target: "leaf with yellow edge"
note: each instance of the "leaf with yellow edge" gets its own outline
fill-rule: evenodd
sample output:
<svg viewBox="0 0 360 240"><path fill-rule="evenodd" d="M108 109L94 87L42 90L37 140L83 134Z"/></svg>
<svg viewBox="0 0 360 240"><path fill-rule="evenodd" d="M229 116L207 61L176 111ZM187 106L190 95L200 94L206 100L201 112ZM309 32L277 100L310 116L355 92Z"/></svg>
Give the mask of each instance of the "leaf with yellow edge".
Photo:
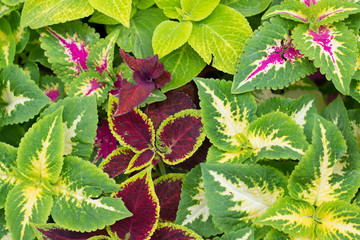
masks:
<svg viewBox="0 0 360 240"><path fill-rule="evenodd" d="M14 147L5 143L1 142L0 143L0 209L4 207L7 194L17 183L18 178L17 178L15 173L12 169L12 167L16 166L17 149Z"/></svg>
<svg viewBox="0 0 360 240"><path fill-rule="evenodd" d="M237 151L232 151L226 152L219 149L213 145L209 148L206 159L208 163L234 163L234 164L243 162L247 159L251 157L253 153L251 149L241 149Z"/></svg>

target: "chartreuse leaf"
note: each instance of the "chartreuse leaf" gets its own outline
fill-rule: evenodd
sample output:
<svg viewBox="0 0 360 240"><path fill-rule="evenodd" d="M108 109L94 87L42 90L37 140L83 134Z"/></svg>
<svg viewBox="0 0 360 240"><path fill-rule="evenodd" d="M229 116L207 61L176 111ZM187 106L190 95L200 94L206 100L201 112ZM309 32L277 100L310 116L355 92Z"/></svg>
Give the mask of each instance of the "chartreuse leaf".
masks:
<svg viewBox="0 0 360 240"><path fill-rule="evenodd" d="M203 20L205 18L210 15L217 5L219 4L220 0L195 0L197 1L189 0L181 0L180 2L185 15L183 16L184 20L188 20L197 21Z"/></svg>
<svg viewBox="0 0 360 240"><path fill-rule="evenodd" d="M327 202L322 204L316 211L315 217L318 222L316 229L316 234L319 239L341 239L345 240L358 239L360 238L360 209L358 206L352 205L347 202L339 201L334 202Z"/></svg>
<svg viewBox="0 0 360 240"><path fill-rule="evenodd" d="M14 59L16 47L16 42L10 25L8 21L4 18L0 18L0 68L3 68L8 65L12 64Z"/></svg>
<svg viewBox="0 0 360 240"><path fill-rule="evenodd" d="M323 202L340 200L349 201L353 198L359 186L359 173L350 168L346 169L346 163L339 162L339 157L346 152L346 143L342 136L341 132L331 123L321 118L318 118L314 127L312 143L302 159L291 175L288 186L290 195L297 199L306 201L315 206L320 206Z"/></svg>
<svg viewBox="0 0 360 240"><path fill-rule="evenodd" d="M174 50L180 47L185 44L188 40L192 31L192 21L188 21L178 22L167 20L159 24L154 31L152 39L152 46L156 55L157 53L160 59L165 56Z"/></svg>
<svg viewBox="0 0 360 240"><path fill-rule="evenodd" d="M172 73L171 74L172 80L164 86L161 90L165 92L178 88L184 85L189 82L203 70L206 64L198 54L186 43L183 46L173 51L161 59L160 58L160 62L164 64L166 70Z"/></svg>
<svg viewBox="0 0 360 240"><path fill-rule="evenodd" d="M358 109L351 109L353 110L348 110L348 114L349 118L350 127L354 136L358 146L360 147L360 110Z"/></svg>
<svg viewBox="0 0 360 240"><path fill-rule="evenodd" d="M14 6L25 1L26 0L2 0L2 4L3 3L9 6Z"/></svg>
<svg viewBox="0 0 360 240"><path fill-rule="evenodd" d="M16 166L17 149L15 148L10 145L0 142L0 209L4 207L5 205L6 197L11 189L18 183L18 178L12 168Z"/></svg>
<svg viewBox="0 0 360 240"><path fill-rule="evenodd" d="M176 9L181 9L181 5L180 0L155 0L156 5L160 8L163 9L164 14L169 18L172 19L177 19L181 18L181 16Z"/></svg>
<svg viewBox="0 0 360 240"><path fill-rule="evenodd" d="M17 160L17 167L21 173L22 180L26 180L30 179L36 181L43 182L48 181L52 183L56 182L59 176L63 164L64 142L64 127L62 121L62 108L61 108L46 116L33 125L24 136L19 144Z"/></svg>
<svg viewBox="0 0 360 240"><path fill-rule="evenodd" d="M46 26L64 22L82 18L91 15L94 11L93 7L89 4L87 0L69 0L61 1L60 3L56 0L43 1L31 0L26 0L21 16L21 27L29 26L34 29ZM71 11L68 10L71 9Z"/></svg>
<svg viewBox="0 0 360 240"><path fill-rule="evenodd" d="M100 194L104 191L105 193L117 191L119 187L114 180L109 178L107 174L103 172L94 165L77 157L69 156L64 159L64 164L59 181L54 186L54 190L57 194L54 198L54 205L51 211L52 217L57 224L70 230L83 231L92 231L103 228L107 225L110 225L121 219L126 218L132 215L125 207L123 202L120 198L100 197Z"/></svg>
<svg viewBox="0 0 360 240"><path fill-rule="evenodd" d="M129 23L131 10L132 6L132 0L120 0L116 1L108 0L89 0L89 3L97 10L117 20L122 24L127 27L129 27Z"/></svg>
<svg viewBox="0 0 360 240"><path fill-rule="evenodd" d="M200 55L208 65L212 62L212 66L226 73L234 74L239 55L242 49L245 44L245 40L249 37L252 31L248 22L240 13L233 9L224 5L219 4L207 18L198 22L193 22L193 28L188 42L193 49Z"/></svg>
<svg viewBox="0 0 360 240"><path fill-rule="evenodd" d="M237 67L237 73L235 74L232 89L232 93L240 93L254 90L256 88L265 88L280 89L314 72L314 67L304 55L300 54L293 44L290 32L294 27L296 23L277 17L271 19L256 30L250 39L246 41L246 45L243 49L243 52L240 56L240 61Z"/></svg>
<svg viewBox="0 0 360 240"><path fill-rule="evenodd" d="M196 240L200 240L204 239L195 232L185 227L168 222L163 222L165 223L159 223L157 228L154 233L151 237L150 240L162 240L173 239Z"/></svg>
<svg viewBox="0 0 360 240"><path fill-rule="evenodd" d="M181 193L181 198L177 212L176 217L175 223L186 227L193 230L202 236L209 237L207 236L215 235L221 232L214 224L207 205L207 200L205 197L204 180L203 182L200 164L194 168L186 175L182 186Z"/></svg>
<svg viewBox="0 0 360 240"><path fill-rule="evenodd" d="M256 220L255 224L264 224L269 225L277 229L296 237L303 237L309 235L314 232L316 224L315 220L313 217L315 213L315 208L309 203L304 201L298 200L293 199L289 197L285 197L274 204L268 209L266 213Z"/></svg>
<svg viewBox="0 0 360 240"><path fill-rule="evenodd" d="M232 163L241 163L252 156L253 152L252 149L248 148L241 149L232 151L222 151L213 145L209 148L208 153L206 159L208 163L223 163L227 162Z"/></svg>
<svg viewBox="0 0 360 240"><path fill-rule="evenodd" d="M109 25L118 25L120 22L117 20L111 17L100 12L95 10L90 19L89 18L89 22L100 24Z"/></svg>
<svg viewBox="0 0 360 240"><path fill-rule="evenodd" d="M221 0L220 3L228 6L235 9L240 12L243 16L247 17L255 15L260 13L264 11L269 5L272 1L273 0L265 0L259 1L255 0L239 1L225 0Z"/></svg>
<svg viewBox="0 0 360 240"><path fill-rule="evenodd" d="M99 166L100 169L104 169L102 170L109 175L109 177L113 178L122 173L127 169L130 162L133 158L135 154L132 150L129 149L124 147L120 147L109 154L106 159L103 160Z"/></svg>
<svg viewBox="0 0 360 240"><path fill-rule="evenodd" d="M155 1L153 0L138 0L137 5L136 3L136 8L139 9L146 9L150 7L155 4Z"/></svg>
<svg viewBox="0 0 360 240"><path fill-rule="evenodd" d="M316 29L309 29L307 25L299 25L293 29L293 35L294 43L302 54L306 55L309 59L314 61L315 67L320 68L321 73L325 73L328 80L332 80L335 86L342 94L350 94L349 84L350 86L351 76L354 74L357 60L357 48L356 37L351 29L350 31L343 23L333 23L335 24L321 26Z"/></svg>
<svg viewBox="0 0 360 240"><path fill-rule="evenodd" d="M47 115L55 111L60 108L63 108L63 121L65 124L65 144L64 155L78 156L88 160L92 151L93 146L97 128L97 107L96 100L95 96L89 96L87 97L68 97L53 104L45 110L41 116Z"/></svg>
<svg viewBox="0 0 360 240"><path fill-rule="evenodd" d="M282 17L299 22L304 23L305 23L309 22L311 15L312 8L310 8L304 4L304 1L308 1L306 0L302 1L294 0L285 0L279 5L274 6L269 9L263 16L262 19L266 19L274 16L279 15Z"/></svg>
<svg viewBox="0 0 360 240"><path fill-rule="evenodd" d="M212 143L218 148L224 151L238 151L248 144L245 135L250 123L255 119L256 108L257 108L253 95L248 94L236 95L230 94L231 82L209 79L196 78L194 80L199 90L199 94L202 119L207 136Z"/></svg>
<svg viewBox="0 0 360 240"><path fill-rule="evenodd" d="M235 231L240 229L246 226L265 213L267 209L284 196L286 192L286 177L272 168L258 165L251 166L246 164L228 164L201 164L202 171L202 175L204 182L206 200L215 224L224 232Z"/></svg>

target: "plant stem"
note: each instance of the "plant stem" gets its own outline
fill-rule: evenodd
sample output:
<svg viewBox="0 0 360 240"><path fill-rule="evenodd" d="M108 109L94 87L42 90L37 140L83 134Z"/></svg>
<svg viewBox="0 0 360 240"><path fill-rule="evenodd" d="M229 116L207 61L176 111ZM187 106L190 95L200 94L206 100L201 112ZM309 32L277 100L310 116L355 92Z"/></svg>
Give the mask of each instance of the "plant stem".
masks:
<svg viewBox="0 0 360 240"><path fill-rule="evenodd" d="M161 176L166 175L166 170L163 162L160 160L158 163L159 168L160 172L160 174L163 175Z"/></svg>

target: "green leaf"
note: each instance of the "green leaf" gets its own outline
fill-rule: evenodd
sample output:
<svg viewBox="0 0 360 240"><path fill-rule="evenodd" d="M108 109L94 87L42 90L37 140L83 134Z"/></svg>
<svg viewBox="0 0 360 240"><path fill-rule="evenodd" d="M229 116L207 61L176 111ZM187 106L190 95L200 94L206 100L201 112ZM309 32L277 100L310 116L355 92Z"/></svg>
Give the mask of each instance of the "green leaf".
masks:
<svg viewBox="0 0 360 240"><path fill-rule="evenodd" d="M89 20L89 22L94 23L108 25L117 25L121 23L117 20L105 14L95 10L93 14Z"/></svg>
<svg viewBox="0 0 360 240"><path fill-rule="evenodd" d="M181 7L180 0L155 0L155 2L159 8L163 9L164 13L168 18L173 19L177 19L181 18L181 15L176 11L176 7L177 9L181 9Z"/></svg>
<svg viewBox="0 0 360 240"><path fill-rule="evenodd" d="M53 202L52 197L48 195L43 185L33 182L23 182L13 188L9 193L6 201L5 210L5 215L8 226L13 239L18 239L23 240L34 239L34 234L32 228L30 224L32 223L45 224L50 214L51 209Z"/></svg>
<svg viewBox="0 0 360 240"><path fill-rule="evenodd" d="M184 20L189 20L198 21L202 20L210 15L217 5L219 4L220 0L195 0L197 1L191 0L182 0L180 1L182 8L182 9L185 13L184 18Z"/></svg>
<svg viewBox="0 0 360 240"><path fill-rule="evenodd" d="M232 239L241 240L254 240L254 228L245 228L232 232L226 233L221 236L221 238L215 238L215 240L234 240Z"/></svg>
<svg viewBox="0 0 360 240"><path fill-rule="evenodd" d="M265 240L290 240L290 239L287 234L284 233L275 229L270 230L269 232L264 239ZM298 240L301 240L301 238L298 238Z"/></svg>
<svg viewBox="0 0 360 240"><path fill-rule="evenodd" d="M130 16L132 5L132 0L119 0L115 1L111 0L88 0L92 7L93 7L100 12L101 12L117 20L122 24L127 27L129 27Z"/></svg>
<svg viewBox="0 0 360 240"><path fill-rule="evenodd" d="M18 149L17 167L21 172L21 178L24 180L31 179L42 182L49 181L52 183L56 182L59 176L63 164L64 142L64 127L62 121L62 109L58 109L52 113L35 123L28 131L22 139Z"/></svg>
<svg viewBox="0 0 360 240"><path fill-rule="evenodd" d="M87 0L65 0L60 2L57 0L40 1L36 0L26 0L21 16L21 27L29 26L34 29L41 27L73 20L85 17L91 15L94 11L93 7L89 4Z"/></svg>
<svg viewBox="0 0 360 240"><path fill-rule="evenodd" d="M238 60L238 57L241 52L246 40L252 32L248 22L239 12L229 7L219 4L207 18L201 21L193 23L193 29L188 42L193 49L200 55L208 65L212 62L212 66L226 73L234 74Z"/></svg>
<svg viewBox="0 0 360 240"><path fill-rule="evenodd" d="M154 0L153 0L138 0L138 2L136 6L139 9L147 9L156 3L155 2Z"/></svg>
<svg viewBox="0 0 360 240"><path fill-rule="evenodd" d="M16 66L12 65L7 67L3 69L0 75L0 126L9 124L20 123L28 120L36 115L50 100L36 85L23 70Z"/></svg>
<svg viewBox="0 0 360 240"><path fill-rule="evenodd" d="M7 6L2 3L0 3L0 18L5 15L6 15L12 11L14 10L14 8Z"/></svg>
<svg viewBox="0 0 360 240"><path fill-rule="evenodd" d="M16 41L9 23L5 18L0 18L0 68L2 68L9 65L13 63L15 54L16 46Z"/></svg>
<svg viewBox="0 0 360 240"><path fill-rule="evenodd" d="M271 206L265 214L256 220L255 224L262 224L269 225L279 230L292 235L292 236L299 237L309 235L314 232L316 223L313 217L315 210L313 206L307 202L303 201L295 200L289 197L285 197Z"/></svg>
<svg viewBox="0 0 360 240"><path fill-rule="evenodd" d="M165 56L174 50L180 47L185 44L188 40L190 36L192 29L192 23L189 21L178 22L167 20L159 24L154 31L152 39L152 44L154 51L154 53L159 55L159 59Z"/></svg>
<svg viewBox="0 0 360 240"><path fill-rule="evenodd" d="M264 214L267 210L271 206L285 195L286 191L286 177L272 168L258 165L251 166L246 164L201 164L205 190L205 197L215 224L224 232L235 231L247 226L257 218Z"/></svg>
<svg viewBox="0 0 360 240"><path fill-rule="evenodd" d="M293 33L294 43L303 55L314 61L315 67L320 68L321 73L325 74L327 79L332 81L336 88L343 94L349 94L350 90L349 86L351 81L351 76L354 74L357 60L357 48L356 37L353 32L346 27L344 23L335 23L331 25L322 26L316 29L309 29L307 25L301 24L294 28Z"/></svg>
<svg viewBox="0 0 360 240"><path fill-rule="evenodd" d="M7 5L12 6L19 4L25 1L26 0L2 0L3 3Z"/></svg>
<svg viewBox="0 0 360 240"><path fill-rule="evenodd" d="M306 23L310 21L312 8L305 5L303 1L291 0L285 0L279 5L274 6L269 9L263 16L262 19L266 19L274 16L279 15L282 17L295 21L303 23Z"/></svg>
<svg viewBox="0 0 360 240"><path fill-rule="evenodd" d="M206 64L198 54L186 43L181 47L173 51L164 57L159 61L164 64L165 70L171 72L172 80L163 87L162 86L162 91L165 92L178 88L184 85L189 82L203 70Z"/></svg>
<svg viewBox="0 0 360 240"><path fill-rule="evenodd" d="M355 137L356 142L359 148L360 146L360 110L358 109L351 109L353 110L348 110L348 112L349 124L354 137ZM350 146L349 147L350 149Z"/></svg>
<svg viewBox="0 0 360 240"><path fill-rule="evenodd" d="M4 209L0 209L0 239L11 239L11 235L9 234L8 227L6 225L5 214Z"/></svg>
<svg viewBox="0 0 360 240"><path fill-rule="evenodd" d="M53 219L57 224L70 230L81 231L92 231L103 228L107 225L112 225L116 221L131 216L131 214L126 208L120 198L100 197L101 192L113 192L119 190L119 187L114 180L109 178L107 174L103 172L94 165L79 158L70 156L64 159L64 165L61 174L61 178L54 187L57 194L54 200L54 205L51 212Z"/></svg>
<svg viewBox="0 0 360 240"><path fill-rule="evenodd" d="M12 168L16 166L17 149L13 147L10 145L0 142L0 209L4 207L5 203L6 197L11 189L18 183L18 178Z"/></svg>
<svg viewBox="0 0 360 240"><path fill-rule="evenodd" d="M219 149L213 145L209 148L206 159L208 163L227 163L225 162L233 163L235 164L244 162L247 159L251 157L253 153L252 149L245 148L226 152Z"/></svg>
<svg viewBox="0 0 360 240"><path fill-rule="evenodd" d="M240 12L243 16L248 17L259 14L260 13L264 11L269 5L272 1L273 0L264 0L260 1L254 0L241 1L225 0L221 0L220 2L221 4L226 5Z"/></svg>
<svg viewBox="0 0 360 240"><path fill-rule="evenodd" d="M29 29L20 27L20 13L16 11L13 11L7 18L7 20L10 25L12 29L12 32L14 36L16 45L16 52L19 53L23 51L29 39L30 33Z"/></svg>

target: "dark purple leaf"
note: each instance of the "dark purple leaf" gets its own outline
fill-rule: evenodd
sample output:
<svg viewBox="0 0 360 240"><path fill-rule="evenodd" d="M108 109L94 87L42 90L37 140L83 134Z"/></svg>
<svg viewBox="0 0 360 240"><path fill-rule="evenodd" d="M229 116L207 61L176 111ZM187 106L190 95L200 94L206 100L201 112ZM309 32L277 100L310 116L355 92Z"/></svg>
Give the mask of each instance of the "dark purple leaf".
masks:
<svg viewBox="0 0 360 240"><path fill-rule="evenodd" d="M155 152L150 149L147 149L135 155L131 162L129 164L128 168L127 168L125 173L127 174L132 172L135 171L142 169L147 166L150 165L154 157L155 153Z"/></svg>
<svg viewBox="0 0 360 240"><path fill-rule="evenodd" d="M154 181L155 191L160 203L160 218L163 220L175 222L176 216L180 199L182 184L185 174L168 174L163 176L162 176Z"/></svg>
<svg viewBox="0 0 360 240"><path fill-rule="evenodd" d="M98 125L97 132L97 137L96 135L94 146L96 146L95 151L99 152L98 153L95 158L94 162L97 162L101 157L104 159L112 152L117 148L117 141L115 137L111 133L107 119L103 119Z"/></svg>
<svg viewBox="0 0 360 240"><path fill-rule="evenodd" d="M108 173L109 177L113 178L122 173L127 169L130 162L135 155L135 153L131 150L127 148L121 147L112 152L101 164L99 167L102 168L104 172Z"/></svg>
<svg viewBox="0 0 360 240"><path fill-rule="evenodd" d="M152 236L150 240L198 240L202 240L201 236L200 236L193 231L182 226L170 223L159 223L158 227Z"/></svg>

